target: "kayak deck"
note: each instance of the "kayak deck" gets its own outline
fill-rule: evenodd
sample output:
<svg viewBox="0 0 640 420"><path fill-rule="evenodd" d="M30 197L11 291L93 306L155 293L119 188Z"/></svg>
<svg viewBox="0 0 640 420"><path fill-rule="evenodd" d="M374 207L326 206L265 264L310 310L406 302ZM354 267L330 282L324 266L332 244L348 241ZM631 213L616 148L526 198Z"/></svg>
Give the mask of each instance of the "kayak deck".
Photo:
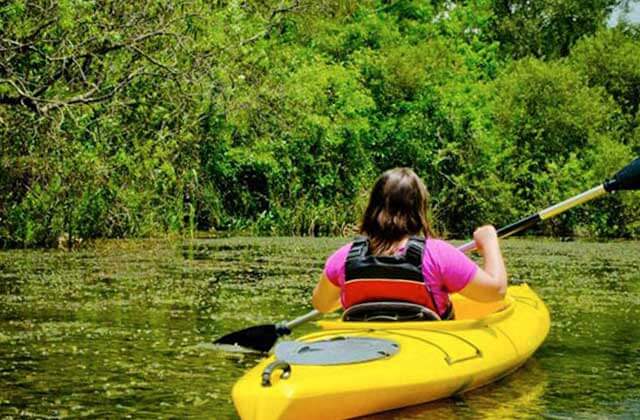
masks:
<svg viewBox="0 0 640 420"><path fill-rule="evenodd" d="M528 359L544 340L549 328L549 314L543 302L527 285L510 286L506 299L502 303L478 303L457 295L452 299L456 313L455 321L390 323L365 322L319 321L321 331L301 337L296 341L308 342L343 337L362 337L389 340L399 345L399 351L395 355L370 362L327 366L290 365L290 376L282 378L279 370L270 375L271 386L261 386L261 379L265 368L276 360L273 355L261 362L238 381L233 390L233 400L242 419L335 419L348 418L426 402L460 393L492 382L510 373Z"/></svg>

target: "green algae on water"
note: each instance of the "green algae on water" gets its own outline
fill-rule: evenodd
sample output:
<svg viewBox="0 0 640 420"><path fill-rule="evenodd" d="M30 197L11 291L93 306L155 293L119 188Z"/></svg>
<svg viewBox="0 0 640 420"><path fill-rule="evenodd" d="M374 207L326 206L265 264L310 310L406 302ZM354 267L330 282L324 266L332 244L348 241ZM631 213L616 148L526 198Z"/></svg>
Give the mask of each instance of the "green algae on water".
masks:
<svg viewBox="0 0 640 420"><path fill-rule="evenodd" d="M254 325L291 319L308 311L311 291L323 267L324 259L346 240L338 238L229 238L195 240L177 243L166 241L105 241L75 252L31 250L0 251L0 417L179 417L232 418L236 416L230 396L232 384L262 356L252 353L228 353L212 347L212 340L231 331ZM492 417L631 417L640 415L640 297L640 242L600 243L510 239L502 242L512 282L527 281L541 296L551 310L552 326L548 339L523 369L495 384L451 399L373 416L377 418ZM293 336L313 330L311 323L299 328Z"/></svg>

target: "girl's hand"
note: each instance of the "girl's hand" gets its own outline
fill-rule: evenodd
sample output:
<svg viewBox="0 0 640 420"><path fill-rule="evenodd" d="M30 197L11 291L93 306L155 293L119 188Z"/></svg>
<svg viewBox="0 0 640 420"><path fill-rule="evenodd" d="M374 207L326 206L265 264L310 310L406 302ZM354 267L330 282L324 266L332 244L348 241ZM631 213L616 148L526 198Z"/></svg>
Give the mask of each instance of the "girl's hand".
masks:
<svg viewBox="0 0 640 420"><path fill-rule="evenodd" d="M473 237L476 243L478 250L481 252L494 245L497 244L498 236L495 227L491 225L487 225L480 227L474 231Z"/></svg>
<svg viewBox="0 0 640 420"><path fill-rule="evenodd" d="M477 248L484 258L484 269L478 268L475 276L460 293L465 296L478 301L485 302L497 301L503 299L507 290L507 277L506 268L501 254L496 229L492 226L489 225L478 228L474 233L474 238Z"/></svg>

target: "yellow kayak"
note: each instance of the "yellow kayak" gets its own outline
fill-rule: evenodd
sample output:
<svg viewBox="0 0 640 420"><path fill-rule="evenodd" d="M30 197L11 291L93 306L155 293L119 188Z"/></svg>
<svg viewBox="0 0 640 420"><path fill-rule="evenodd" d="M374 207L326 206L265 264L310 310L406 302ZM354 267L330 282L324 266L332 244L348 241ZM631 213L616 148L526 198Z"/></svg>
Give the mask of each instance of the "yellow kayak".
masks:
<svg viewBox="0 0 640 420"><path fill-rule="evenodd" d="M232 392L234 405L243 420L297 419L344 419L422 403L458 394L490 383L507 375L525 362L543 342L549 330L550 322L548 310L540 298L526 285L510 286L505 301L486 304L475 302L458 295L452 296L456 317L455 321L415 322L365 322L319 321L321 331L301 337L289 345L305 346L295 349L301 356L306 352L313 355L313 344L353 342L359 351L372 346L387 346L376 359L368 361L313 365L279 361L275 355L268 357L244 375L235 385Z"/></svg>

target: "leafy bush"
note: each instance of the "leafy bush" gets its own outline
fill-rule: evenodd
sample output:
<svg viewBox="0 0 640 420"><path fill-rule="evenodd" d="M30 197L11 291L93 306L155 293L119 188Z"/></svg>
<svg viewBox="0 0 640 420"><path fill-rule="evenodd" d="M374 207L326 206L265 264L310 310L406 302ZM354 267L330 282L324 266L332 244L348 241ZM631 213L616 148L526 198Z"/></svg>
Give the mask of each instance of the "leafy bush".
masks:
<svg viewBox="0 0 640 420"><path fill-rule="evenodd" d="M203 230L244 230L260 234L326 235L352 232L376 175L393 166L412 166L430 187L433 220L443 235L468 236L479 223L507 223L599 182L640 151L638 29L630 26L607 30L603 22L614 1L497 2L339 1L318 2L272 1L166 3L152 0L106 6L73 0L38 5L12 0L0 6L3 31L0 47L0 242L2 246L53 246L61 235L76 238L147 236ZM601 205L587 206L546 226L543 232L563 235L640 236L638 195L620 194Z"/></svg>

